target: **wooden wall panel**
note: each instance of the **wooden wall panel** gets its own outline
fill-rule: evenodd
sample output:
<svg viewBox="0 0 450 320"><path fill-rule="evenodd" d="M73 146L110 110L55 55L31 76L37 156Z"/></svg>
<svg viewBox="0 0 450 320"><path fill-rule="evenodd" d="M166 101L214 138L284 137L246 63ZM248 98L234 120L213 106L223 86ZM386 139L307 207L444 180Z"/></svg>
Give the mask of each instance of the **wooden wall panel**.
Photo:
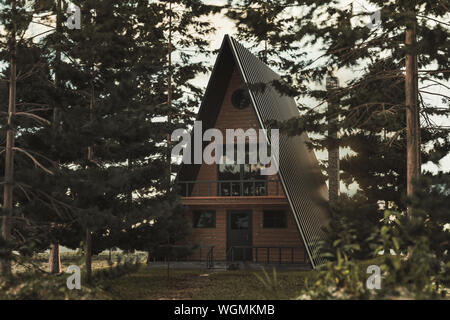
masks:
<svg viewBox="0 0 450 320"><path fill-rule="evenodd" d="M252 211L252 246L273 246L296 247L294 250L294 263L305 262L305 254L301 239L292 215L289 211L289 207L284 207L287 212L287 228L276 229L274 228L263 228L263 210L280 210L280 207L255 207L251 209ZM206 207L203 209L216 210L216 228L193 228L192 233L188 240L191 244L197 244L201 246L215 246L214 251L214 261L226 261L226 246L227 210L237 210L237 207L222 208ZM197 248L189 259L196 260L204 260L208 249L202 248ZM283 249L281 253L283 263L291 262L292 256L292 251L289 249ZM271 262L279 262L279 250L275 249L270 249L269 254L269 258ZM265 262L267 257L267 249L258 249L258 262ZM187 215L188 220L192 223L192 212L190 211ZM252 259L256 260L256 254L254 251Z"/></svg>
<svg viewBox="0 0 450 320"><path fill-rule="evenodd" d="M296 247L294 250L294 262L304 262L304 249L301 238L294 220L293 216L288 207L283 208L287 211L287 228L263 228L263 210L278 210L281 208L271 207L266 207L262 208L256 208L253 212L253 246L273 246ZM279 250L275 249L271 249L269 252L270 256L269 255L270 261L279 262ZM281 251L282 257L282 262L291 262L291 250L285 249ZM266 250L260 249L258 253L258 260L266 260Z"/></svg>
<svg viewBox="0 0 450 320"><path fill-rule="evenodd" d="M226 256L226 209L217 208L211 207L205 207L201 209L216 210L216 228L192 228L192 233L188 239L191 244L196 244L200 246L214 246L214 259L224 261ZM203 248L201 249L199 248L195 250L190 258L192 260L204 260L207 253L207 249ZM189 211L186 216L188 220L192 225L192 211Z"/></svg>
<svg viewBox="0 0 450 320"><path fill-rule="evenodd" d="M243 82L237 69L234 69L233 73L218 116L215 126L217 129L221 130L225 140L226 134L226 129L241 129L246 130L253 127L258 133L259 127L258 119L252 105L246 108L241 110L234 108L231 103L231 97L233 92L237 89L243 87ZM196 180L217 180L217 165L215 164L211 165L203 164L201 166ZM194 185L193 191L192 195L207 196L210 194L209 187L211 190L211 196L216 196L218 187L214 185L209 186L205 183L199 183ZM269 183L268 188L269 195L277 195L284 196L284 195L280 182L278 185L278 189L275 183ZM279 180L278 175L268 176L268 179Z"/></svg>
<svg viewBox="0 0 450 320"><path fill-rule="evenodd" d="M216 211L216 228L193 228L188 241L203 246L214 246L214 261L226 261L226 242L227 210L245 209L252 210L252 240L254 246L284 246L299 247L294 252L294 262L304 262L304 252L300 236L292 214L288 210L287 219L287 228L281 229L263 229L263 209L279 209L280 205L272 207L260 204L250 206L243 204L239 205L239 200L229 199L230 204L221 206L201 205L200 199L198 204L190 200L190 210L201 209L211 209ZM236 68L233 73L219 113L215 127L221 130L225 138L225 129L235 129L240 128L246 130L250 128L259 129L259 124L255 112L251 106L242 110L235 109L230 102L233 91L244 85ZM211 165L202 164L196 180L217 180L217 164ZM207 184L195 184L192 196L196 196L197 192L200 197L210 195ZM197 248L189 259L193 260L204 260L207 253L207 248ZM269 195L277 195L277 189L280 196L284 196L281 184L269 183L268 187ZM282 250L282 262L290 262L292 254L290 250ZM279 250L271 249L269 259L274 262L279 261ZM267 250L259 249L258 258L261 262L267 258ZM211 196L217 196L217 185L211 185ZM279 180L278 175L268 176L268 180ZM192 224L192 212L190 211L186 216ZM285 204L280 207L289 210L289 206ZM257 255L254 251L253 258Z"/></svg>

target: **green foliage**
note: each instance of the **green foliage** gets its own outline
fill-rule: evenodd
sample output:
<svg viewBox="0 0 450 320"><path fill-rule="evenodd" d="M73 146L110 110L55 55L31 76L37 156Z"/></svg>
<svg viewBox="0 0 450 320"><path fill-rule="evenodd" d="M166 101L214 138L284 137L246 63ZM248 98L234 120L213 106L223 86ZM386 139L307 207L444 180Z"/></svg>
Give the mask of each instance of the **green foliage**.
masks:
<svg viewBox="0 0 450 320"><path fill-rule="evenodd" d="M358 256L361 240L354 234L356 230L350 229L346 232L340 222L331 225L338 229L331 232L334 240L328 247L328 252L332 254L334 261L328 261L319 272L317 281L308 284L301 298L338 299L376 299L409 298L434 299L446 296L449 285L449 246L450 234L448 227L450 220L448 205L450 188L449 175L441 174L437 176L426 176L416 182L414 196L410 199L412 206L412 211L409 216L403 212L386 210L381 223L372 227L373 233L366 241L367 247L373 249L372 256L376 258L371 263L380 267L382 274L381 289L377 290L368 289L365 284L368 277L366 270L354 259ZM349 218L355 213L349 210ZM343 216L346 217L346 211L342 211Z"/></svg>
<svg viewBox="0 0 450 320"><path fill-rule="evenodd" d="M44 250L53 242L75 249L82 245L87 229L92 233L94 255L107 248L122 248L129 250L182 240L189 231L177 208L178 199L169 192L169 167L166 156L168 146L167 135L177 127L186 127L192 116L192 108L198 106L201 90L191 82L200 73L209 71L203 60L198 62L197 55L207 54L207 35L214 31L204 17L219 8L205 5L200 1L161 1L157 2L98 0L94 1L72 1L81 8L81 30L71 30L65 27L67 3L63 1L60 9L53 1L33 1L24 8L23 1L17 1L18 11L11 10L10 1L1 1L0 23L7 27L0 37L4 44L12 43L12 21L17 22L17 69L24 73L17 83L17 111L31 110L35 117L14 117L17 132L16 147L26 150L36 161L22 153L16 152L15 162L14 221L10 248L25 256ZM34 39L20 38L38 12L49 18L41 22L56 27ZM1 74L8 79L11 47L3 46L0 52ZM8 86L0 82L1 122L5 125L8 96ZM146 239L155 242L143 244L135 227L152 222L152 228L142 230ZM172 64L168 66L169 38L167 31L170 23ZM172 104L168 105L169 73L172 79ZM0 136L3 142L7 126L1 125ZM0 161L0 171L4 171L4 163ZM168 121L155 121L170 116ZM195 53L189 50L195 44Z"/></svg>
<svg viewBox="0 0 450 320"><path fill-rule="evenodd" d="M254 274L257 278L264 286L268 291L270 295L269 295L268 299L279 299L280 297L280 292L282 289L277 278L277 272L275 268L273 268L272 273L272 277L269 276L269 275L263 267L262 270L263 275L262 276L256 273Z"/></svg>
<svg viewBox="0 0 450 320"><path fill-rule="evenodd" d="M141 263L138 257L132 258L127 258L122 262L119 255L115 266L112 261L109 261L109 268L103 269L98 270L94 272L93 277L93 282L97 285L102 289L107 290L108 288L108 283L107 281L120 278L124 276L135 272L141 267Z"/></svg>
<svg viewBox="0 0 450 320"><path fill-rule="evenodd" d="M382 243L386 249L391 247L396 254L406 256L404 261L392 256L387 256L386 263L391 271L391 277L386 279L387 284L393 287L398 286L403 287L420 297L435 297L438 293L442 294L450 284L449 277L450 263L449 254L450 232L447 227L450 222L449 198L450 190L450 174L441 174L434 176L425 176L416 182L414 194L410 200L412 206L412 210L409 216L402 214L387 212L386 219L389 215L392 226L383 226L382 231Z"/></svg>
<svg viewBox="0 0 450 320"><path fill-rule="evenodd" d="M21 274L20 278L13 277L8 279L0 279L0 286L2 289L0 292L0 300L67 300L71 299L76 300L80 300L103 299L103 294L94 288L82 285L82 290L69 290L66 285L66 277L62 276L48 275L37 272L35 273Z"/></svg>
<svg viewBox="0 0 450 320"><path fill-rule="evenodd" d="M88 285L85 278L81 278L81 289L75 289L71 290L67 288L66 282L69 275L64 273L59 275L49 275L42 271L26 271L14 276L4 277L0 279L0 288L1 286L0 296L0 300L81 300L104 299L110 299L107 292L111 281L119 279L127 275L138 271L141 266L141 262L138 256L131 257L120 255L115 255L116 261L111 261L108 268L102 268L94 270L92 283ZM70 255L70 263L80 264L83 262L81 252ZM68 262L69 257L65 254L64 261ZM85 272L84 268L81 268L82 276Z"/></svg>
<svg viewBox="0 0 450 320"><path fill-rule="evenodd" d="M168 208L164 208L168 203L162 203L162 207L156 205L155 207L160 209L153 219L144 222L134 226L121 233L118 237L118 245L121 249L129 251L138 250L148 252L148 259L166 260L164 259L173 260L183 258L189 255L191 251L191 246L185 244L185 241L191 230L184 214L186 209L175 202ZM162 214L166 212L171 212L168 214Z"/></svg>
<svg viewBox="0 0 450 320"><path fill-rule="evenodd" d="M374 247L378 236L378 231L381 225L381 221L383 214L377 205L369 203L364 195L357 193L352 198L345 195L341 196L337 205L330 210L331 214L331 220L329 228L326 231L326 237L322 246L322 252L327 259L337 260L336 253L336 248L353 259L364 260L369 259L374 257Z"/></svg>
<svg viewBox="0 0 450 320"><path fill-rule="evenodd" d="M365 288L365 280L366 276L364 266L354 260L350 260L347 254L336 247L335 253L336 261L328 261L318 272L317 278L312 281L305 279L305 287L298 299L370 299L375 293Z"/></svg>

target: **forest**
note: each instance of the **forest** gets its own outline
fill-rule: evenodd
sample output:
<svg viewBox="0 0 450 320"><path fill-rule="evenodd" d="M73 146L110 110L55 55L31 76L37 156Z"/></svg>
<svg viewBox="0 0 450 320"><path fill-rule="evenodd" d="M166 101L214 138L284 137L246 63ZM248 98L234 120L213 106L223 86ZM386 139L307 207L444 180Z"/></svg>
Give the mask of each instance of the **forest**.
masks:
<svg viewBox="0 0 450 320"><path fill-rule="evenodd" d="M450 284L450 28L450 0L375 0L353 1L325 0L149 0L0 0L0 174L1 178L0 299L157 299L162 297L185 299L342 299L448 299ZM231 26L232 35L282 77L270 85L296 100L301 117L268 124L291 136L309 133L309 147L319 155L331 149L340 149L340 194L329 200L331 221L320 247L326 263L315 270L243 272L229 270L229 279L218 272L205 282L200 271L146 268L150 256L169 261L187 256L192 248L177 246L193 232L182 207L176 181L179 163L171 157L173 131L192 127L206 87L205 77L209 77L218 47L211 40L223 37L224 25ZM81 266L82 290L67 290L64 274L69 265ZM366 285L368 265L377 265L382 275L381 289L375 290ZM121 281L133 275L153 282L150 293L136 283ZM318 156L323 174L328 176L328 158ZM192 289L192 295L173 293L201 285L202 294ZM329 78L340 80L333 88L325 85Z"/></svg>

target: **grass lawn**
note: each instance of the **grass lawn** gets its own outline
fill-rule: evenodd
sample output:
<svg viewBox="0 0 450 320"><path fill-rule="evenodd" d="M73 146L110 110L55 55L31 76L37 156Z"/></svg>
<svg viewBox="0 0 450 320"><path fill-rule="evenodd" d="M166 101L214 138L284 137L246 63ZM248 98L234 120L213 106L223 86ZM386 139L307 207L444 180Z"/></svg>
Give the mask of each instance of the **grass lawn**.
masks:
<svg viewBox="0 0 450 320"><path fill-rule="evenodd" d="M249 300L280 299L294 299L298 297L305 285L305 281L313 285L318 275L318 271L276 271L276 278L271 270L267 270L267 275L261 270L244 270L216 271L196 269L171 269L169 278L166 268L150 268L143 264L139 265L124 263L124 255L119 255L113 259L114 268L109 265L105 256L96 256L93 260L93 282L89 285L82 277L81 284L81 290L69 290L66 285L68 274L48 275L35 271L27 271L16 268L16 274L10 279L0 280L0 300L5 299L70 299L143 300L191 299L200 300ZM72 254L62 256L63 269L72 264L79 265L83 275L82 256ZM360 279L367 279L366 269L368 265L378 265L382 262L378 258L359 262ZM34 263L45 269L46 257L38 257L34 259ZM146 260L138 257L141 263Z"/></svg>
<svg viewBox="0 0 450 320"><path fill-rule="evenodd" d="M27 291L25 298L50 299L106 299L121 300L196 299L200 300L209 299L219 300L274 299L292 299L297 297L305 284L305 279L312 281L317 273L313 271L276 271L276 282L271 268L266 270L270 282L275 285L268 286L255 275L257 274L267 280L262 270L242 270L216 271L196 269L170 269L170 275L168 279L167 268L148 268L144 263L135 270L120 276L108 277L96 277L95 275L104 270L109 270L107 255L93 256L94 283L89 285L82 280L82 290L67 290L66 285L67 274L56 276L46 276L42 278L42 273L28 273L26 268L19 266L14 267L17 280L23 279L27 283L32 280L37 280L44 285L35 285L39 289ZM84 264L83 257L78 254L61 254L63 273L69 265L79 265L84 273ZM33 259L34 263L43 270L47 268L48 255L40 255ZM113 257L114 265L117 265L117 257ZM2 293L0 289L0 299L4 299ZM140 257L141 264L146 261ZM84 293L88 293L89 297L84 297ZM50 287L56 290L51 292ZM122 260L125 258L120 254Z"/></svg>
<svg viewBox="0 0 450 320"><path fill-rule="evenodd" d="M129 300L188 299L203 300L207 299L216 300L279 299L294 299L299 296L305 285L306 279L312 286L317 275L317 271L303 271L281 270L276 272L276 282L272 269L267 269L265 274L260 270L242 270L216 271L197 269L170 269L170 278L165 267L157 268L148 268L145 264L145 257L133 254L129 256L119 253L112 257L114 268L110 268L107 255L94 256L92 265L94 280L92 284L86 284L82 278L82 290L68 290L66 286L67 274L43 277L41 273L31 274L16 268L16 279L26 283L30 280L39 280L35 286L37 289L30 288L23 296L27 298L50 299L96 299ZM84 263L82 255L74 253L67 253L60 256L64 272L69 265L79 265L83 275L84 271ZM118 262L131 258L137 258L144 264L121 271L116 268ZM48 261L48 255L39 255L34 258L34 263L45 269ZM365 276L366 265L373 264L379 264L374 260L361 262L361 271ZM264 280L258 279L257 274ZM0 300L2 295L0 289Z"/></svg>
<svg viewBox="0 0 450 320"><path fill-rule="evenodd" d="M255 273L264 277L262 271L240 270L213 272L202 270L196 270L176 269L170 270L170 279L167 278L167 269L148 268L143 265L137 272L112 280L105 280L99 284L109 299L215 299L222 300L245 299L291 299L297 297L307 278L313 278L315 271L277 271L277 290L272 290L268 288L256 277ZM273 278L272 271L268 270L269 277Z"/></svg>

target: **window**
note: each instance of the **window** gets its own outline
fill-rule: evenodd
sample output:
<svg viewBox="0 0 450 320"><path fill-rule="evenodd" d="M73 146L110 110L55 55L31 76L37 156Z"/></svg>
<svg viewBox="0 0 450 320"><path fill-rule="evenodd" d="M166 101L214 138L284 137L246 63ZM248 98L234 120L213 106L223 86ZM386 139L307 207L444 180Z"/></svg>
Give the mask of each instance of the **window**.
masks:
<svg viewBox="0 0 450 320"><path fill-rule="evenodd" d="M271 211L264 211L263 214L263 228L286 228L287 226L286 211L280 210L275 210Z"/></svg>
<svg viewBox="0 0 450 320"><path fill-rule="evenodd" d="M233 106L234 107L238 109L243 109L249 106L250 102L250 98L248 90L246 89L240 88L242 89L238 89L233 92L231 98L231 102Z"/></svg>
<svg viewBox="0 0 450 320"><path fill-rule="evenodd" d="M245 230L249 229L249 214L247 213L232 213L231 215L230 224L230 228L233 230Z"/></svg>
<svg viewBox="0 0 450 320"><path fill-rule="evenodd" d="M255 164L249 164L249 147L246 143L245 150L246 164L225 164L226 160L226 145L224 145L222 164L218 164L218 180L222 182L218 186L218 194L222 196L264 196L267 192L266 188L267 184L266 180L267 176L261 174L261 170L264 166L259 163ZM237 146L235 144L234 159L228 159L229 163L237 160Z"/></svg>
<svg viewBox="0 0 450 320"><path fill-rule="evenodd" d="M201 210L197 211L193 211L193 227L196 228L215 228L216 222L215 220L216 214L214 210Z"/></svg>

